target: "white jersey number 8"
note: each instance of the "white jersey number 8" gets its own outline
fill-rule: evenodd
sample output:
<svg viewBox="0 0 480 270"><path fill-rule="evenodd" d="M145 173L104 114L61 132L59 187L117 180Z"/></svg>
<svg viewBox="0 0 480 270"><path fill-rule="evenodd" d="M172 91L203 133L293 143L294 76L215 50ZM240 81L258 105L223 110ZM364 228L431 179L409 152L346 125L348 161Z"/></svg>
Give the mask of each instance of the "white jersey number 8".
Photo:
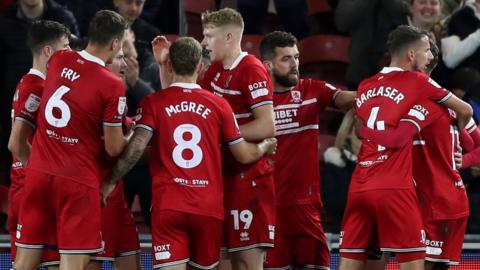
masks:
<svg viewBox="0 0 480 270"><path fill-rule="evenodd" d="M196 126L192 124L183 124L175 128L173 135L174 140L177 145L173 148L172 157L176 165L182 168L188 169L189 168L193 168L199 165L203 158L203 153L201 149L198 144L200 142L202 135L200 129ZM183 157L182 153L187 149L193 152L192 158L188 160ZM189 133L192 137L188 140L185 140L183 136L185 133Z"/></svg>
<svg viewBox="0 0 480 270"><path fill-rule="evenodd" d="M49 99L46 105L45 111L45 115L47 122L51 125L55 127L60 128L66 127L71 117L70 108L66 102L62 100L63 95L70 91L71 89L65 86L60 86ZM61 113L61 118L58 118L53 115L53 108L58 108Z"/></svg>

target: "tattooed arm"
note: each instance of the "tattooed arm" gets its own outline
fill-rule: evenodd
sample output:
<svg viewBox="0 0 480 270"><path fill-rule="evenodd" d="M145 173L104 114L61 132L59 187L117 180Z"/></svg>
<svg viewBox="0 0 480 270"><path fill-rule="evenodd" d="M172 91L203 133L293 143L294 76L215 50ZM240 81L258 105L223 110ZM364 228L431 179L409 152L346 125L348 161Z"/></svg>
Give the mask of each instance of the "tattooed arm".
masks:
<svg viewBox="0 0 480 270"><path fill-rule="evenodd" d="M102 200L105 204L105 201L108 196L113 190L116 184L138 161L141 157L144 151L153 135L154 134L150 131L141 127L136 128L134 133L128 144L110 173L108 179L102 183Z"/></svg>

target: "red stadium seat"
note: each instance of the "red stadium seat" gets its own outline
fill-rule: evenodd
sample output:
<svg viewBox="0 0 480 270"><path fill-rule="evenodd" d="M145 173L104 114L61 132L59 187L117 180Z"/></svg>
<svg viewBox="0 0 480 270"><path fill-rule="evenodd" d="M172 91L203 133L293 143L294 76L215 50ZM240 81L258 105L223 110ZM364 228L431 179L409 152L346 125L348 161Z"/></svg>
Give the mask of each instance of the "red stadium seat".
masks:
<svg viewBox="0 0 480 270"><path fill-rule="evenodd" d="M330 5L327 0L308 0L307 2L308 10L308 14L309 16L312 15L319 13L323 13L332 12L332 9Z"/></svg>
<svg viewBox="0 0 480 270"><path fill-rule="evenodd" d="M334 35L314 35L301 40L299 43L301 73L303 77L308 77L325 80L337 85L346 85L345 78L345 72L349 62L348 50L350 42L350 38L344 36Z"/></svg>
<svg viewBox="0 0 480 270"><path fill-rule="evenodd" d="M9 190L7 186L1 185L0 186L0 213L3 213L8 214L8 190Z"/></svg>
<svg viewBox="0 0 480 270"><path fill-rule="evenodd" d="M260 43L263 38L263 35L248 34L244 34L242 38L242 40L241 44L242 50L254 55L258 58L260 59Z"/></svg>
<svg viewBox="0 0 480 270"><path fill-rule="evenodd" d="M203 33L201 21L201 13L208 10L212 11L216 10L216 4L215 0L183 0L184 8L187 21L188 29L188 35L193 37L200 41L203 39Z"/></svg>
<svg viewBox="0 0 480 270"><path fill-rule="evenodd" d="M168 41L172 42L181 37L182 37L181 35L173 34L165 34L164 36L166 37Z"/></svg>

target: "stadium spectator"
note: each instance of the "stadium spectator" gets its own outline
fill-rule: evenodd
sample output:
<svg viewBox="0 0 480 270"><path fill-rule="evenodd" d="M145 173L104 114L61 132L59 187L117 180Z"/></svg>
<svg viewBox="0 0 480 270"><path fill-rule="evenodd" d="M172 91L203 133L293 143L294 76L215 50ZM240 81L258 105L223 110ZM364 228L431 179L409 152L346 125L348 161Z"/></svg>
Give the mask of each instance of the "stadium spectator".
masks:
<svg viewBox="0 0 480 270"><path fill-rule="evenodd" d="M445 34L441 41L441 48L443 55L443 60L445 64L449 69L449 74L454 74L464 68L472 68L480 72L480 51L479 47L480 43L480 21L479 17L480 11L480 1L468 0L464 6L452 15L445 29Z"/></svg>
<svg viewBox="0 0 480 270"><path fill-rule="evenodd" d="M361 144L361 140L357 137L354 126L355 122L353 109L346 113L338 130L334 145L326 149L323 155L325 163L321 167L321 193L327 215L332 219L329 232L339 233L341 223L346 205L348 190L352 174L357 162L357 158Z"/></svg>
<svg viewBox="0 0 480 270"><path fill-rule="evenodd" d="M421 232L422 228L422 221L413 182L412 170L411 155L411 144L398 143L405 146L398 149L386 148L369 140L364 140L359 154L358 165L353 172L341 233L340 256L340 270L362 269L367 256L367 250L373 242L384 252L394 252L402 269L421 269L424 263L425 249ZM389 67L384 68L380 73L363 81L357 93L356 112L359 117L369 128L382 130L388 127L398 125L401 118L408 113L411 107L419 102L430 100L442 103L456 111L460 128L464 127L472 115L471 107L457 98L424 75L414 71L425 71L432 58L428 36L426 32L414 27L400 26L389 35L388 45L392 59ZM409 220L408 226L399 220Z"/></svg>
<svg viewBox="0 0 480 270"><path fill-rule="evenodd" d="M39 20L32 23L29 28L27 35L27 45L30 49L33 56L32 67L27 74L24 75L17 86L12 105L12 129L10 136L8 147L14 157L11 169L11 185L9 189L8 212L9 227L11 242L11 261L15 262L16 248L15 243L18 219L22 198L25 175L24 165L26 165L30 154L31 143L36 126L39 106L43 90L46 71L47 71L47 63L51 56L58 50L69 48L69 41L70 31L63 25L57 22L45 20ZM59 264L59 253L55 250L46 249L41 260L41 265L46 265L50 266Z"/></svg>
<svg viewBox="0 0 480 270"><path fill-rule="evenodd" d="M272 84L266 69L256 57L241 51L241 42L244 24L241 16L236 10L225 8L214 12L206 12L202 14L202 22L204 38L202 43L208 51L212 62L200 82L201 86L226 99L232 107L240 126L241 134L247 141L256 142L263 139L274 136L274 120L272 94ZM228 153L224 157L225 196L226 220L224 224L226 250L234 268L261 269L266 248L273 246L275 229L275 204L273 172L273 164L268 158L264 158L252 164L247 165L239 164Z"/></svg>
<svg viewBox="0 0 480 270"><path fill-rule="evenodd" d="M267 153L274 153L276 146L276 139L267 139L258 144L247 143L242 138L231 108L225 100L201 88L195 83L201 66L202 48L198 41L190 37L178 39L169 46L169 42L163 37L158 37L153 42L153 46L163 57L158 58L162 68L167 64L172 72L172 85L144 99L140 105L135 132L125 151L115 165L108 183L103 184L103 194L108 195L121 177L139 160L148 144L152 139L151 160L154 196L152 226L154 268L177 269L185 269L187 264L197 269L215 269L219 260L224 216L223 199L223 180L221 174L221 151L218 145L224 142L236 159L243 163L253 162Z"/></svg>
<svg viewBox="0 0 480 270"><path fill-rule="evenodd" d="M90 259L90 254L101 251L101 221L99 179L100 175L99 160L102 148L112 157L120 155L126 143L121 127L126 109L125 90L121 80L105 68L105 63L111 61L121 48L127 27L127 23L123 17L112 11L99 11L92 20L89 31L89 42L86 49L80 52L62 50L55 53L50 59L43 93L38 116L37 134L34 138L24 185L24 199L20 211L16 237L17 253L15 268L23 270L37 267L43 248L52 246L58 248L60 255L60 269L85 269ZM104 141L100 140L103 133Z"/></svg>
<svg viewBox="0 0 480 270"><path fill-rule="evenodd" d="M67 26L72 34L78 34L78 28L75 19L71 13L57 4L54 0L19 0L13 2L3 10L0 16L0 100L6 101L0 103L0 154L2 162L0 165L0 178L4 179L9 179L8 172L11 162L11 157L7 149L7 144L9 132L11 128L10 114L11 108L11 102L15 89L15 87L22 75L26 73L32 65L32 55L25 43L28 27L30 23L37 19L50 20L59 22Z"/></svg>
<svg viewBox="0 0 480 270"><path fill-rule="evenodd" d="M285 31L293 33L298 39L302 39L310 34L310 27L307 20L308 13L307 0L275 0L274 2L278 17ZM245 22L245 34L263 34L262 28L267 12L269 1L247 0L237 0L237 6L238 10L244 18Z"/></svg>
<svg viewBox="0 0 480 270"><path fill-rule="evenodd" d="M320 195L320 173L318 164L319 156L318 144L319 138L318 134L320 114L327 106L349 109L353 107L355 92L347 91L342 91L323 81L308 79L300 79L299 69L299 60L300 54L297 47L297 40L292 34L279 31L274 31L263 38L260 45L261 59L270 76L275 90L273 96L274 104L276 135L279 146L274 160L275 164L274 175L277 213L275 247L267 250L266 260L264 265L265 269L330 269L330 252L323 228L321 224L320 213L322 206Z"/></svg>
<svg viewBox="0 0 480 270"><path fill-rule="evenodd" d="M378 72L383 67L388 65L390 58L387 52L387 35L399 25L409 25L421 28L427 31L431 31L438 20L440 15L440 0L410 0L406 1L402 0L340 0L335 11L335 22L339 30L347 33L351 36L350 55L350 64L347 70L346 78L350 89L355 89L361 80Z"/></svg>

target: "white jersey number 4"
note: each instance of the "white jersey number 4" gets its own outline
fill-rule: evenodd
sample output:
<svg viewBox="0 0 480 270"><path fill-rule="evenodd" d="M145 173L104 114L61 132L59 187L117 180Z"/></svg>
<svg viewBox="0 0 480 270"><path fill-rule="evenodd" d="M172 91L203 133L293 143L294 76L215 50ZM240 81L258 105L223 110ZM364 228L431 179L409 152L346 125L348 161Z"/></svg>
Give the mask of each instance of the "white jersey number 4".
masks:
<svg viewBox="0 0 480 270"><path fill-rule="evenodd" d="M58 128L62 128L67 126L69 121L70 121L71 115L70 109L68 105L62 98L71 89L65 86L60 86L49 99L46 105L45 112L45 116L48 123L53 126ZM61 117L59 118L53 115L53 109L55 108L60 109Z"/></svg>
<svg viewBox="0 0 480 270"><path fill-rule="evenodd" d="M378 107L373 107L371 110L371 112L367 121L367 127L371 129L381 130L385 130L385 122L383 121L377 120L378 115L380 108L380 107L376 106ZM378 151L382 151L385 150L385 147L380 145L378 145Z"/></svg>

